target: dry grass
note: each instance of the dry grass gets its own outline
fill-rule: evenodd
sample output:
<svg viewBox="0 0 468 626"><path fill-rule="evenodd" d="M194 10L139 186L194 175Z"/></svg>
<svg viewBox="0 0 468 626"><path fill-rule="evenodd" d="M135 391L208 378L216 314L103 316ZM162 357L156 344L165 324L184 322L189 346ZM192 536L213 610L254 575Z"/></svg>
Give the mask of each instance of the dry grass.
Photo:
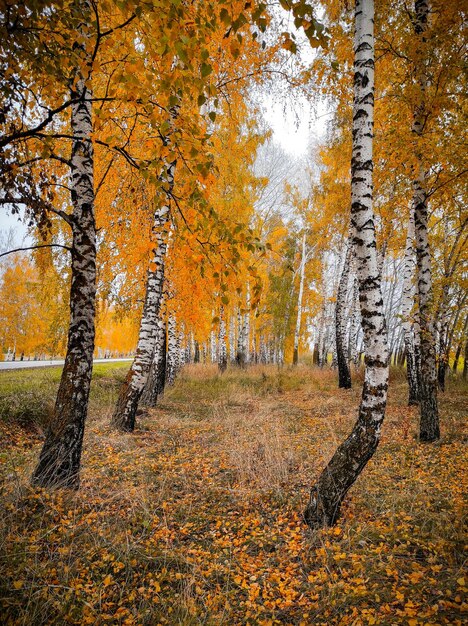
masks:
<svg viewBox="0 0 468 626"><path fill-rule="evenodd" d="M304 624L463 624L463 516L466 458L462 428L467 412L468 389L455 380L441 401L443 439L437 444L421 446L414 439L417 427L416 411L405 406L406 388L402 373L393 373L389 407L381 448L351 493L337 528L315 533L307 532L300 519L310 484L354 421L360 393L359 384L351 391L336 390L335 373L302 367L296 370L257 366L247 371L230 370L221 378L214 367L187 367L177 384L167 392L157 409L142 417L134 435L117 434L108 425L120 372L102 372L96 383L84 450L82 488L79 493L49 493L28 488L28 478L40 445L37 435L9 423L2 426L9 442L1 456L3 513L0 540L3 575L1 586L3 624L182 624Z"/></svg>

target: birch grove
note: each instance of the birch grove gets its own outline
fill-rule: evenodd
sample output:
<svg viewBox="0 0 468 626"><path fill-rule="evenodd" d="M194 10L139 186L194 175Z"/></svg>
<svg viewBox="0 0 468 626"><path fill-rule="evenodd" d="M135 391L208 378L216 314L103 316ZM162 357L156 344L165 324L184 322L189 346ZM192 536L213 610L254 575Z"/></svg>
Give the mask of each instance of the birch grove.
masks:
<svg viewBox="0 0 468 626"><path fill-rule="evenodd" d="M23 418L31 427L37 458L28 489L79 489L82 453L106 416L108 444L102 450L103 468L119 448L147 450L151 429L158 427L154 455L166 459L160 439L173 437L183 463L188 446L177 430L205 419L193 440L203 438L213 426L221 433L217 460L213 467L194 461L208 483L215 486L219 469L224 472L230 497L257 484L286 492L296 474L312 485L302 520L313 530L331 526L348 513L343 503L371 459L374 471L388 456L374 453L394 437L421 468L438 447L425 444L450 440L458 414L451 407L452 397L465 394L468 371L468 244L466 118L462 100L466 89L466 11L463 3L416 0L410 6L385 0L355 0L354 5L333 0L316 7L309 2L131 0L127 2L24 0L0 3L0 203L8 230L0 230L0 369L22 371L23 391L0 401L2 440L11 441ZM28 369L46 363L63 368L48 381L56 394L54 406L35 391ZM349 424L347 410L361 381L362 391L355 421ZM335 451L315 446L325 431L333 434ZM155 517L169 520L173 501L168 497ZM193 389L193 406L204 396L203 410L181 409ZM118 584L117 570L98 583L104 590ZM99 389L105 387L115 406L102 407ZM389 423L385 422L389 384L392 405ZM84 431L88 413L94 422L90 438ZM224 520L216 520L215 531L225 530ZM273 609L273 622L287 614ZM144 529L153 531L153 521L144 519ZM154 484L166 479L159 467ZM294 623L314 619L293 615Z"/></svg>

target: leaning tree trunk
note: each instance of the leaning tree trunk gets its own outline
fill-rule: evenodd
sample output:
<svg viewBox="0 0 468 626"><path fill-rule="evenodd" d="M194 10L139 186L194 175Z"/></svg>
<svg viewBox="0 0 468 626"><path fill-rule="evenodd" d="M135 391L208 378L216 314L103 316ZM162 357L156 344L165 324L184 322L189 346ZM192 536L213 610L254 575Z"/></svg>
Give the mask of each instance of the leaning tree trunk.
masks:
<svg viewBox="0 0 468 626"><path fill-rule="evenodd" d="M419 143L424 131L424 126L427 115L425 96L425 90L427 81L423 58L416 62L416 70L419 93L419 100L414 112L412 131L414 135L414 148L418 171L413 183L413 207L415 219L417 270L417 294L419 309L420 341L420 379L419 383L420 419L420 441L431 442L439 439L440 433L437 394L436 357L434 328L432 310L433 298L431 260L428 236L428 208L425 187L425 173L423 165L422 149ZM424 34L426 30L429 12L429 0L416 0L415 7L414 29L421 53L425 40Z"/></svg>
<svg viewBox="0 0 468 626"><path fill-rule="evenodd" d="M140 398L145 386L151 366L157 333L157 322L162 300L166 255L169 236L171 213L171 196L174 186L174 179L176 164L175 160L169 163L165 163L165 171L161 179L163 187L161 191L166 196L159 207L155 210L152 231L154 245L147 273L145 300L139 331L139 335L135 357L127 376L121 388L112 420L113 425L122 431L133 432L135 425L135 418ZM174 123L179 113L179 105L170 107L169 132L162 138L164 146L169 146L174 128Z"/></svg>
<svg viewBox="0 0 468 626"><path fill-rule="evenodd" d="M227 357L226 334L226 325L224 313L224 308L221 304L220 310L219 321L218 348L218 370L223 374L227 367Z"/></svg>
<svg viewBox="0 0 468 626"><path fill-rule="evenodd" d="M414 284L413 280L416 267L414 252L414 214L411 206L407 232L403 274L403 287L401 308L402 322L404 337L407 371L407 376L409 391L408 405L417 405L419 396L418 382L419 378L414 337L414 330L412 320L414 305Z"/></svg>
<svg viewBox="0 0 468 626"><path fill-rule="evenodd" d="M157 398L163 392L165 381L166 357L166 326L163 320L159 317L157 323L157 327L153 358L148 376L147 381L141 396L141 403L149 407L155 407L157 403Z"/></svg>
<svg viewBox="0 0 468 626"><path fill-rule="evenodd" d="M374 5L373 0L356 0L355 11L353 141L351 169L351 191L352 195L351 214L351 225L359 286L362 323L365 345L365 378L358 418L350 435L339 447L311 491L310 500L304 514L306 522L312 527L321 527L331 525L337 520L344 497L376 450L385 413L388 383L388 358L387 337L381 287L381 281L377 258L373 203L372 173L373 165L372 150L373 136L374 68L374 40L373 33Z"/></svg>
<svg viewBox="0 0 468 626"><path fill-rule="evenodd" d="M346 306L352 251L352 241L348 239L346 247L346 251L343 268L338 287L335 311L335 328L336 350L336 357L338 369L338 382L339 388L350 389L352 385L351 382L351 376L348 358L346 342Z"/></svg>
<svg viewBox="0 0 468 626"><path fill-rule="evenodd" d="M300 268L300 280L298 297L297 308L297 314L294 338L293 361L293 365L297 365L298 361L298 354L302 314L302 304L304 284L304 279L306 259L306 235L304 231L302 239L302 248Z"/></svg>
<svg viewBox="0 0 468 626"><path fill-rule="evenodd" d="M123 431L130 432L134 430L136 413L141 395L145 386L152 361L157 331L157 322L162 298L163 288L165 259L168 239L170 216L170 203L167 202L157 209L154 214L153 233L156 243L150 264L147 273L145 301L140 326L138 342L134 361L122 386L112 420L114 426ZM174 168L175 164L172 164L167 173L169 186L173 185Z"/></svg>
<svg viewBox="0 0 468 626"><path fill-rule="evenodd" d="M71 198L73 209L71 223L73 240L72 245L70 304L70 316L67 351L53 416L48 426L45 441L32 477L32 484L44 487L62 487L78 489L82 447L92 372L95 332L96 260L96 235L94 205L92 122L92 96L89 79L81 69L71 97L77 100L71 110L71 130L73 137L70 172ZM90 5L86 1L82 10L89 17ZM83 24L78 30L85 31L89 28Z"/></svg>

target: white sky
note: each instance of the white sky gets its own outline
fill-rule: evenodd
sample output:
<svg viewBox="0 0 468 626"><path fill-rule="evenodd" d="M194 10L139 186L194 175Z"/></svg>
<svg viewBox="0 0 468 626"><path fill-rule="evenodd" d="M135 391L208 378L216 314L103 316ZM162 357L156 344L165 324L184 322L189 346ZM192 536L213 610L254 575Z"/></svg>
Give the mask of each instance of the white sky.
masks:
<svg viewBox="0 0 468 626"><path fill-rule="evenodd" d="M294 103L294 110L286 105L267 97L264 101L264 109L263 116L273 131L273 141L278 144L289 154L296 157L303 157L317 141L323 138L326 126L327 114L325 106L319 106L317 114L312 108L309 102L304 99L298 104L296 99Z"/></svg>

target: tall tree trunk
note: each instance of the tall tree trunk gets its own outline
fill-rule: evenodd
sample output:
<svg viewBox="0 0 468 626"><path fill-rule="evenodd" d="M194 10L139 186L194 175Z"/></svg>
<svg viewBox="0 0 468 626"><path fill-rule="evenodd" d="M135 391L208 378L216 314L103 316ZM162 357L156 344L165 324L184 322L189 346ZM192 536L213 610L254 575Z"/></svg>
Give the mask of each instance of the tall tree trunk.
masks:
<svg viewBox="0 0 468 626"><path fill-rule="evenodd" d="M163 320L159 317L157 323L157 327L153 358L144 389L141 396L141 403L149 407L155 407L157 403L157 398L163 392L165 381L166 355L166 326Z"/></svg>
<svg viewBox="0 0 468 626"><path fill-rule="evenodd" d="M323 367L323 335L325 312L325 302L323 302L321 312L319 324L319 328L317 338L317 364L319 367Z"/></svg>
<svg viewBox="0 0 468 626"><path fill-rule="evenodd" d="M32 484L44 487L62 487L78 489L82 447L92 373L95 331L96 261L96 234L94 209L93 154L92 136L93 128L90 78L87 65L85 70L80 70L71 96L78 101L71 107L71 131L73 136L70 173L71 199L73 210L71 222L73 240L72 247L70 305L70 317L67 350L53 416L48 426L45 441L32 477ZM82 34L88 32L91 15L90 3L86 0L81 7L84 22L77 30Z"/></svg>
<svg viewBox="0 0 468 626"><path fill-rule="evenodd" d="M293 365L297 365L298 361L298 354L302 314L302 301L303 297L304 281L306 258L306 233L304 232L302 239L302 247L300 269L300 280L298 298L296 324L294 338L293 361Z"/></svg>
<svg viewBox="0 0 468 626"><path fill-rule="evenodd" d="M312 527L321 527L333 524L339 516L341 504L346 494L376 450L385 413L388 383L388 360L387 337L381 287L381 281L377 257L373 205L372 170L374 79L374 39L373 35L374 5L373 0L356 0L355 11L353 140L351 169L352 183L351 223L359 286L362 323L365 345L365 378L358 418L350 435L339 447L311 490L310 500L304 514L306 522Z"/></svg>
<svg viewBox="0 0 468 626"><path fill-rule="evenodd" d="M167 356L167 373L166 377L168 385L172 386L174 384L177 373L177 344L176 321L174 314L170 314L168 320L167 341L168 345Z"/></svg>
<svg viewBox="0 0 468 626"><path fill-rule="evenodd" d="M245 367L245 357L244 344L245 346L244 332L243 317L239 308L237 315L237 329L238 327L237 341L236 364L241 367Z"/></svg>
<svg viewBox="0 0 468 626"><path fill-rule="evenodd" d="M217 349L216 338L216 334L215 330L211 330L210 335L210 347L211 363L213 364L217 362Z"/></svg>
<svg viewBox="0 0 468 626"><path fill-rule="evenodd" d="M134 430L136 413L141 395L145 386L152 361L157 333L157 324L163 290L165 260L169 230L170 214L170 204L168 202L154 211L153 234L156 243L150 264L147 273L145 301L140 326L138 342L134 360L126 378L121 387L119 396L112 420L113 425L123 431L130 432ZM168 184L172 188L175 163L168 170Z"/></svg>
<svg viewBox="0 0 468 626"><path fill-rule="evenodd" d="M336 358L338 368L339 388L347 389L351 388L351 376L346 346L346 306L352 251L352 242L349 238L346 245L346 251L343 268L338 287L335 311Z"/></svg>
<svg viewBox="0 0 468 626"><path fill-rule="evenodd" d="M134 430L136 413L139 401L147 380L153 357L158 330L158 317L162 301L166 255L169 236L171 216L171 203L170 199L174 186L174 180L176 161L165 164L165 171L161 179L165 196L159 207L155 210L152 231L154 245L147 273L145 300L139 331L139 335L135 357L127 376L122 386L112 420L114 426L123 431L130 432ZM170 129L163 139L163 145L169 146L174 129L174 123L179 114L180 106L171 106L169 123Z"/></svg>
<svg viewBox="0 0 468 626"><path fill-rule="evenodd" d="M359 284L356 276L353 281L353 286L351 308L350 314L351 318L349 334L348 353L348 361L357 364L358 352L357 340L359 331L360 319L359 292Z"/></svg>
<svg viewBox="0 0 468 626"><path fill-rule="evenodd" d="M420 143L427 114L425 98L425 92L427 80L424 64L424 59L420 58L416 63L416 70L419 93L418 103L414 111L412 131L414 135L414 147L418 170L413 182L413 205L415 220L417 271L417 295L419 307L420 342L420 382L419 390L420 412L420 441L432 442L440 438L440 433L437 394L435 338L432 309L433 299L431 261L428 233L428 211L422 150ZM415 6L414 29L420 51L424 57L424 46L429 10L429 0L416 0Z"/></svg>
<svg viewBox="0 0 468 626"><path fill-rule="evenodd" d="M234 314L231 312L230 316L229 327L229 351L230 361L232 365L236 362L235 335L235 323L236 319Z"/></svg>
<svg viewBox="0 0 468 626"><path fill-rule="evenodd" d="M220 309L219 320L218 348L218 370L222 373L226 370L227 366L227 357L226 334L226 325L224 311L224 307L221 305Z"/></svg>
<svg viewBox="0 0 468 626"><path fill-rule="evenodd" d="M178 359L177 364L177 369L180 370L182 369L186 362L186 356L184 344L185 344L185 339L184 324L182 323L180 331L178 337L178 350L177 355Z"/></svg>
<svg viewBox="0 0 468 626"><path fill-rule="evenodd" d="M414 276L416 265L414 251L414 214L411 206L407 232L403 274L403 288L401 308L405 347L408 385L409 391L408 405L417 405L419 396L418 382L419 376L417 368L418 364L416 356L412 318L414 307Z"/></svg>
<svg viewBox="0 0 468 626"><path fill-rule="evenodd" d="M243 342L244 364L248 364L250 361L250 286L247 282L246 301L246 305L247 311L244 313L243 320L242 334Z"/></svg>

